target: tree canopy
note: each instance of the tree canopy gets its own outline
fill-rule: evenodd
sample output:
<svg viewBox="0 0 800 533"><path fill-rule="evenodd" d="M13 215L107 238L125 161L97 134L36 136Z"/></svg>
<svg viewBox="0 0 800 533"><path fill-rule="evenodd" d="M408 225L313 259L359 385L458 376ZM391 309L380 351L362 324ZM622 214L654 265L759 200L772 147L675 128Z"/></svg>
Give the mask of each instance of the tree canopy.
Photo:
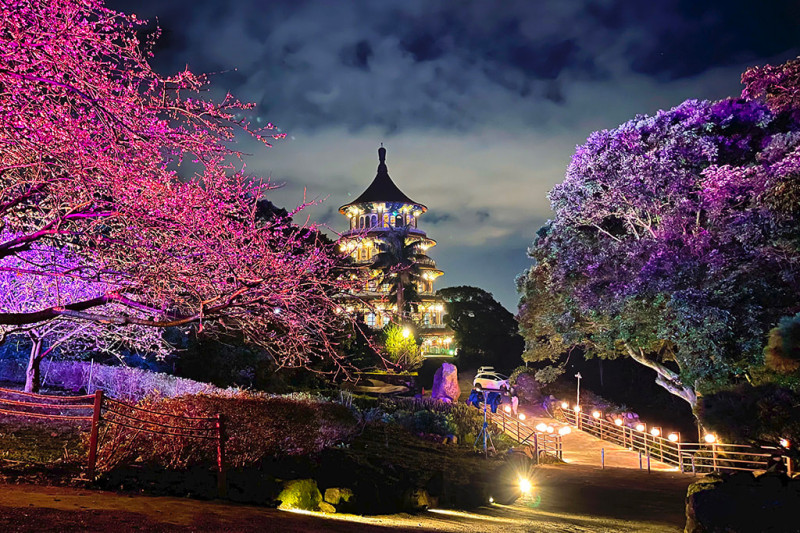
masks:
<svg viewBox="0 0 800 533"><path fill-rule="evenodd" d="M0 307L0 325L20 327L64 317L102 323L164 327L195 323L205 331L232 331L265 348L280 364L304 365L317 356L341 360L329 333L346 327L350 319L337 311L336 295L347 289L347 281L335 274L340 258L317 232L292 224L291 213L260 217L258 204L271 185L245 175L241 154L231 147L239 132L267 143L278 136L271 125L254 131L243 118L251 107L227 95L217 103L206 98L207 80L187 70L168 77L159 76L148 63L148 43L141 44L136 34L142 23L134 17L106 9L100 0L7 1L0 18L0 231L11 236L0 241L0 269L35 284L40 277L67 279L93 287L94 291L65 294L22 312ZM28 256L37 245L69 250L80 259L80 267L58 261L39 265Z"/></svg>
<svg viewBox="0 0 800 533"><path fill-rule="evenodd" d="M786 111L783 98L774 109L760 100L728 99L716 102L690 100L653 116L639 116L615 129L596 132L575 152L564 180L549 195L555 216L538 234L529 252L535 264L518 280L522 298L519 316L528 346L525 356L528 360L557 360L568 347L581 345L589 356L614 357L626 355L656 371L658 384L695 406L698 393L710 393L751 378L752 369L763 364L763 347L769 331L781 317L797 313L800 290L800 224L796 192L800 178L800 124L796 113ZM752 83L759 73L745 74ZM762 86L757 94L773 94Z"/></svg>
<svg viewBox="0 0 800 533"><path fill-rule="evenodd" d="M459 346L458 361L463 364L472 365L492 365L511 371L522 362L521 356L525 342L519 334L519 326L513 314L496 301L491 293L477 287L459 286L440 289L437 293L446 301L446 323L455 333L455 342Z"/></svg>

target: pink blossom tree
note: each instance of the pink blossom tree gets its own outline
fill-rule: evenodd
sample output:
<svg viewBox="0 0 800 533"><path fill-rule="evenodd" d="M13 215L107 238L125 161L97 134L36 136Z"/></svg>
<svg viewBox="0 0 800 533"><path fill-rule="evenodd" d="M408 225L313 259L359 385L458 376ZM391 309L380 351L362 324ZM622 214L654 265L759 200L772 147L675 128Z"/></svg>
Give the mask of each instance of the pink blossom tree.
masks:
<svg viewBox="0 0 800 533"><path fill-rule="evenodd" d="M100 0L8 0L0 14L0 229L9 237L0 241L0 270L33 287L44 277L70 278L76 289L70 294L41 300L22 310L0 307L0 324L19 327L64 318L105 324L164 327L195 323L205 331L234 331L265 348L281 365L306 365L318 357L332 358L340 369L344 364L333 334L351 326L348 318L337 312L336 296L348 288L344 277L336 275L341 260L313 227L297 227L287 215L258 220L256 205L271 186L244 175L241 154L231 147L239 130L269 145L274 129L252 130L242 117L250 107L227 95L219 103L203 98L207 80L187 70L166 78L152 71L135 31L141 24L136 18L106 9ZM71 250L79 266L61 261L25 267L37 246ZM79 290L80 285L105 288L99 292Z"/></svg>

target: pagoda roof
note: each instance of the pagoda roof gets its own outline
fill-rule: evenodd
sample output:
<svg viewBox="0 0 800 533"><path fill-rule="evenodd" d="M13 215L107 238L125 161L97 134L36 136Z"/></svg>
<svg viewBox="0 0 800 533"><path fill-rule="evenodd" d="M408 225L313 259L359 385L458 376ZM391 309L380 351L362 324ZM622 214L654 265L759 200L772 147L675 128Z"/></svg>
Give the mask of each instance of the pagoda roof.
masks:
<svg viewBox="0 0 800 533"><path fill-rule="evenodd" d="M386 149L382 146L378 149L379 163L376 176L372 182L362 194L353 201L340 207L339 212L344 214L346 207L365 203L399 203L416 205L422 208L423 212L427 210L426 206L411 199L400 190L390 177L385 162Z"/></svg>

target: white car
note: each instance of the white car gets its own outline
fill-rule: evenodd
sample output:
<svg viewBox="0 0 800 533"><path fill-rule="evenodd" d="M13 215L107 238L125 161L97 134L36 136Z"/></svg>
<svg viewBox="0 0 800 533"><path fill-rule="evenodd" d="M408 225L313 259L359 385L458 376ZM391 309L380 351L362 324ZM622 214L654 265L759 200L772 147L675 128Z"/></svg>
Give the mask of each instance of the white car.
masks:
<svg viewBox="0 0 800 533"><path fill-rule="evenodd" d="M493 367L480 367L473 381L473 387L478 390L503 391L501 392L511 391L511 388L508 376L496 372Z"/></svg>

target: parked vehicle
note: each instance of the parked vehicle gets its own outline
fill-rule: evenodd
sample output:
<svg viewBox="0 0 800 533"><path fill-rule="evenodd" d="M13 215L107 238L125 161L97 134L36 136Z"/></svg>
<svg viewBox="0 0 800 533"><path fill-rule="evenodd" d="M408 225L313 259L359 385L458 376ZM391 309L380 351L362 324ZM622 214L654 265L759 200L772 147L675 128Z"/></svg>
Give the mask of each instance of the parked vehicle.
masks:
<svg viewBox="0 0 800 533"><path fill-rule="evenodd" d="M479 368L477 373L473 381L473 386L476 390L480 390L503 391L501 392L511 391L511 388L508 377L495 371L493 366L485 366Z"/></svg>

